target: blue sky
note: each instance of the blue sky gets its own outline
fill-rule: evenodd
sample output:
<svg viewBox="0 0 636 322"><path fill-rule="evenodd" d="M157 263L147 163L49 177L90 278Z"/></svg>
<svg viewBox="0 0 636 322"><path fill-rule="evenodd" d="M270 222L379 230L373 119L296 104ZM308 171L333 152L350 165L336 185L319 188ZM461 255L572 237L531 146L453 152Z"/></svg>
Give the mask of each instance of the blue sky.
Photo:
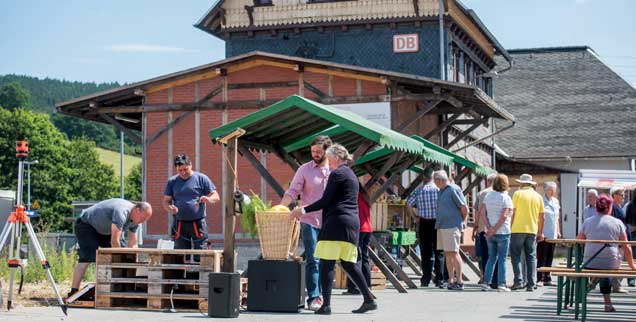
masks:
<svg viewBox="0 0 636 322"><path fill-rule="evenodd" d="M12 73L71 80L104 82L108 81L135 82L225 58L223 42L191 26L212 6L215 1L119 0L98 1L90 0L22 0L18 1L0 1L0 74ZM519 48L586 45L593 48L605 62L631 83L636 85L636 20L633 16L636 11L636 0L463 0L465 4L476 12L505 48Z"/></svg>

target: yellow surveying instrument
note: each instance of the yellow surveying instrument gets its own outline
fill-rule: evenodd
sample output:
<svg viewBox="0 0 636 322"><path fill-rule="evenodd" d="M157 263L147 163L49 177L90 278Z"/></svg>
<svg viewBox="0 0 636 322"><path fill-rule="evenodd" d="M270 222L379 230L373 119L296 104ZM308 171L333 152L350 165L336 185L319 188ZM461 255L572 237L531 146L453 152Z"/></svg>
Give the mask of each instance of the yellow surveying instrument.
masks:
<svg viewBox="0 0 636 322"><path fill-rule="evenodd" d="M8 265L10 269L10 276L7 308L9 311L12 307L13 287L16 268L20 267L21 261L19 257L19 251L21 247L22 227L26 227L28 235L36 252L40 259L40 262L47 275L59 303L64 314L67 315L67 306L62 299L56 284L50 271L50 265L44 254L35 234L33 227L22 203L23 177L24 169L24 165L29 153L28 141L16 141L16 156L19 162L18 173L18 182L15 211L11 213L0 235L0 254L9 238L9 254Z"/></svg>

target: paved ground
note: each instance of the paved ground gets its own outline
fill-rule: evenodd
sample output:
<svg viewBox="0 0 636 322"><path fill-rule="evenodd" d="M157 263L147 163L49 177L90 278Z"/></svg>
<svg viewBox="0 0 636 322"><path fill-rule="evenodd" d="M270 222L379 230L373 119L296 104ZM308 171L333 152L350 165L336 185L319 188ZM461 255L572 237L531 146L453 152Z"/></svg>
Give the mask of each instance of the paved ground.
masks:
<svg viewBox="0 0 636 322"><path fill-rule="evenodd" d="M471 284L463 293L437 289L424 289L410 290L408 294L400 294L391 289L376 292L380 309L376 312L359 315L350 313L350 310L357 308L362 299L358 297L335 295L332 304L334 314L330 316L317 316L307 311L297 314L261 313L243 312L236 321L266 322L271 321L362 321L366 322L379 321L419 322L438 321L574 321L572 312L566 312L561 318L555 315L556 292L554 287L543 287L532 293L523 291L507 293L481 292L477 285ZM170 313L135 311L116 311L85 309L70 309L68 317L64 317L58 307L40 307L38 308L17 308L9 312L4 311L0 312L0 321L40 322L77 321L150 321L155 322L192 321L208 318L200 313ZM601 312L602 308L600 294L594 294L589 304L590 310L589 321L633 321L636 314L636 288L630 288L632 294L619 296L615 296L618 312L610 314Z"/></svg>

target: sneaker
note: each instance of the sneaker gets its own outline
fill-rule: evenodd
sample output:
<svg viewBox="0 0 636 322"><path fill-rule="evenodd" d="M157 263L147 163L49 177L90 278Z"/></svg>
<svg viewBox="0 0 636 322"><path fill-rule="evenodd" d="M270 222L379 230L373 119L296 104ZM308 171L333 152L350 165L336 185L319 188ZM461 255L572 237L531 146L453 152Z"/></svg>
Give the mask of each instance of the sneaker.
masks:
<svg viewBox="0 0 636 322"><path fill-rule="evenodd" d="M456 283L454 282L448 282L446 286L447 290L452 290L452 289Z"/></svg>
<svg viewBox="0 0 636 322"><path fill-rule="evenodd" d="M635 287L636 285L636 281L632 280L628 281L628 286L631 287Z"/></svg>
<svg viewBox="0 0 636 322"><path fill-rule="evenodd" d="M509 289L514 290L519 290L524 288L524 285L520 284L515 284Z"/></svg>
<svg viewBox="0 0 636 322"><path fill-rule="evenodd" d="M507 287L502 285L503 286L498 286L497 289L498 292L511 292L511 289Z"/></svg>
<svg viewBox="0 0 636 322"><path fill-rule="evenodd" d="M545 286L555 286L555 284L551 281L546 281L542 284Z"/></svg>
<svg viewBox="0 0 636 322"><path fill-rule="evenodd" d="M319 310L322 306L323 303L321 298L320 297L316 297L309 303L308 308L311 311L315 311Z"/></svg>
<svg viewBox="0 0 636 322"><path fill-rule="evenodd" d="M532 286L527 286L526 289L527 292L533 292L536 288Z"/></svg>
<svg viewBox="0 0 636 322"><path fill-rule="evenodd" d="M463 291L464 289L464 285L459 283L453 283L452 286L449 286L448 290L459 291Z"/></svg>

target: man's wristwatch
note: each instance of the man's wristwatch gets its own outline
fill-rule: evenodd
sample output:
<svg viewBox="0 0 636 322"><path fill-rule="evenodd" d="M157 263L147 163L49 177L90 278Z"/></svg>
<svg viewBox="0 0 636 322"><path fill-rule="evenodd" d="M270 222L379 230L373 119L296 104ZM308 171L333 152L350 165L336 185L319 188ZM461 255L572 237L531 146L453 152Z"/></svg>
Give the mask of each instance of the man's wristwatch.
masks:
<svg viewBox="0 0 636 322"><path fill-rule="evenodd" d="M301 213L302 215L306 214L305 208L303 207L301 207Z"/></svg>

